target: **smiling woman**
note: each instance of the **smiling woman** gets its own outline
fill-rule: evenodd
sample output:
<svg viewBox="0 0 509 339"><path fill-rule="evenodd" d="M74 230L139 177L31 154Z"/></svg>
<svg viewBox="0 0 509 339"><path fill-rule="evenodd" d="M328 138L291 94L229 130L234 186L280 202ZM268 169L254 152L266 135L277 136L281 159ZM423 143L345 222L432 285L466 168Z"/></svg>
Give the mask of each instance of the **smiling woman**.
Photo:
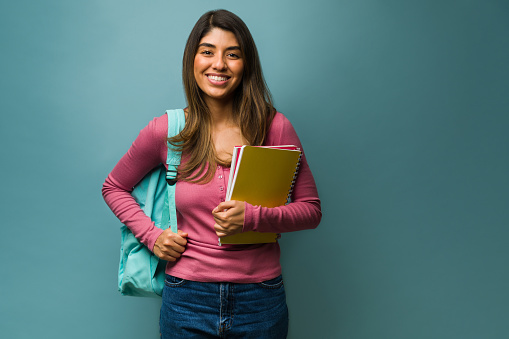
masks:
<svg viewBox="0 0 509 339"><path fill-rule="evenodd" d="M256 45L245 23L236 15L228 11L220 10L206 13L198 20L190 34L185 47L183 59L183 81L188 105L186 125L180 136L169 141L189 155L189 159L179 169L180 178L195 181L206 182L212 178L215 165L229 166L233 146L246 144L253 145L263 145L269 126L276 112L272 104L272 99L264 79ZM224 131L230 131L229 137L224 136ZM225 77L230 77L224 82ZM211 120L217 122L211 124Z"/></svg>
<svg viewBox="0 0 509 339"><path fill-rule="evenodd" d="M244 64L241 51L236 38L232 32L226 31L218 28L214 28L200 40L199 48L194 60L194 76L198 85L203 92L205 101L209 107L217 100L223 100L232 96L242 79Z"/></svg>
<svg viewBox="0 0 509 339"><path fill-rule="evenodd" d="M156 118L144 128L127 153L117 164L104 183L103 194L105 200L118 217L147 248L160 258L168 262L165 269L166 277L160 316L162 338L285 338L288 330L288 312L279 259L280 253L279 243L218 246L217 238L249 231L281 233L315 228L321 220L321 208L314 180L304 154L289 205L272 208L252 205L243 201L225 201L233 147L239 145L269 146L274 145L295 145L302 148L299 139L288 119L275 110L263 77L256 47L249 31L243 21L231 12L220 10L206 13L199 19L188 38L183 57L183 79L188 107L184 109L186 119L184 129L178 135L167 140L168 119L166 115ZM161 163L165 164L169 144L183 155L178 171L175 192L178 232L158 229L130 195L131 189L149 172Z"/></svg>

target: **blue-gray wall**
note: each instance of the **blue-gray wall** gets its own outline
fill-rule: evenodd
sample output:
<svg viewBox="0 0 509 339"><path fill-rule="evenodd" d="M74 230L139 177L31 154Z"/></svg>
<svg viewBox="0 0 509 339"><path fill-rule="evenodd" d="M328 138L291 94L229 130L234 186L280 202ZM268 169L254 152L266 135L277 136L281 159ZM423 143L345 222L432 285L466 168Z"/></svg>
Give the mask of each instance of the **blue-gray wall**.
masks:
<svg viewBox="0 0 509 339"><path fill-rule="evenodd" d="M116 290L116 272L118 261L119 223L101 199L100 190L103 180L143 126L166 109L185 106L180 77L182 51L189 31L203 11L222 7L237 13L249 26L259 48L266 78L278 109L289 117L301 137L323 201L323 221L317 230L284 235L281 244L291 320L290 338L416 339L425 338L503 338L509 333L509 246L509 137L509 2L496 0L444 1L367 0L355 1L151 1L54 1L2 1L0 5L0 55L1 219L0 338L158 338L158 300L121 297Z"/></svg>

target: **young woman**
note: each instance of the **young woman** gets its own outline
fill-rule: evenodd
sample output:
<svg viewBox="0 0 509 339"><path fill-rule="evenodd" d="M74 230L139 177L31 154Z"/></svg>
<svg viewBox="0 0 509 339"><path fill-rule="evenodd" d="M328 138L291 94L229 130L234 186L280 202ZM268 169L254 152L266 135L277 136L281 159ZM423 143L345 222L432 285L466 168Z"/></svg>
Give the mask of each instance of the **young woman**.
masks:
<svg viewBox="0 0 509 339"><path fill-rule="evenodd" d="M160 320L162 338L286 338L288 326L288 315L279 259L280 249L277 243L250 245L218 245L218 237L251 231L280 233L315 228L321 220L321 208L314 180L305 157L303 156L290 203L276 208L266 208L239 201L225 201L227 183L233 147L237 145L301 145L296 133L287 118L275 110L263 77L256 46L248 29L242 20L232 13L224 10L207 12L199 19L188 38L183 57L183 79L187 102L185 127L180 134L168 141L180 148L183 154L176 185L176 199L178 233L159 229L142 211L130 194L133 186L153 168L161 163L166 164L168 119L166 115L153 119L141 132L128 151L110 173L103 186L103 198L120 220L130 228L134 235L160 258L168 261Z"/></svg>

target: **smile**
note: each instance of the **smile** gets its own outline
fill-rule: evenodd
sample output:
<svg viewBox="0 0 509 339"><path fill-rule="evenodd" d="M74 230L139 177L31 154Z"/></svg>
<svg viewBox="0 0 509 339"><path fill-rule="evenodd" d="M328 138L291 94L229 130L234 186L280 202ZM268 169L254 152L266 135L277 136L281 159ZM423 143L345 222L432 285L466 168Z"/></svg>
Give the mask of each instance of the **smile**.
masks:
<svg viewBox="0 0 509 339"><path fill-rule="evenodd" d="M230 78L225 76L208 75L207 76L210 80L224 82L222 81L226 81Z"/></svg>

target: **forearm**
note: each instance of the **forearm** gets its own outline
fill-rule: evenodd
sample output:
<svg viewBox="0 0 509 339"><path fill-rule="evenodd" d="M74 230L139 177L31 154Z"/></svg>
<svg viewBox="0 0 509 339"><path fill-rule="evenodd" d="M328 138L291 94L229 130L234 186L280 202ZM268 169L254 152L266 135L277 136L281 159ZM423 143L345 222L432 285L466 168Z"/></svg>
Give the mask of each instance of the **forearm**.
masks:
<svg viewBox="0 0 509 339"><path fill-rule="evenodd" d="M260 206L256 206L246 203L245 217L244 222L244 231L251 231L282 233L316 228L321 220L321 205L315 183L305 157L302 157L300 172L297 177L292 197L292 202L284 206L269 208Z"/></svg>
<svg viewBox="0 0 509 339"><path fill-rule="evenodd" d="M163 116L152 120L140 133L127 152L119 161L108 176L103 185L102 192L105 201L112 211L118 218L118 219L130 229L138 240L152 250L155 242L162 230L156 227L153 222L142 210L131 194L133 187L150 171L161 163L166 160L166 145L165 140L167 133L167 119L164 114Z"/></svg>
<svg viewBox="0 0 509 339"><path fill-rule="evenodd" d="M282 233L316 228L321 220L321 214L320 201L317 197L316 199L303 202L293 202L287 205L273 208L254 206L246 203L246 209L244 227L244 231L271 232L278 233Z"/></svg>
<svg viewBox="0 0 509 339"><path fill-rule="evenodd" d="M153 221L143 212L139 205L134 199L130 193L130 191L120 185L110 174L103 184L102 192L104 200L121 223L127 226L138 240L152 250L155 242L163 230L155 226Z"/></svg>

